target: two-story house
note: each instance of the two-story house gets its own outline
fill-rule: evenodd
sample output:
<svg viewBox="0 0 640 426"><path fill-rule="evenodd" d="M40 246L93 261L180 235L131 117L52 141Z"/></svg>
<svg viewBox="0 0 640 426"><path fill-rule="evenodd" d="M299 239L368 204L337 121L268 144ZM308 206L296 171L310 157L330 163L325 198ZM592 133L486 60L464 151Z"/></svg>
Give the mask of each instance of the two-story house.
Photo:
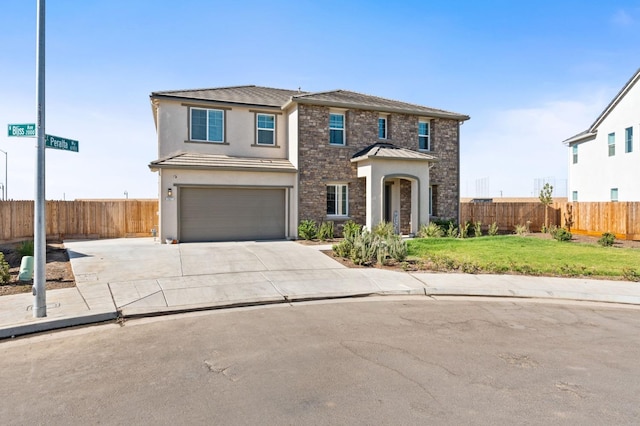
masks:
<svg viewBox="0 0 640 426"><path fill-rule="evenodd" d="M470 117L465 115L343 90L313 93L253 86L239 86L208 89L154 92L150 97L158 138L158 158L148 166L159 174L160 236L162 241L171 238L185 242L296 238L298 225L302 220L333 221L339 234L342 223L350 219L371 228L382 221L393 222L398 233L414 233L432 217L459 218L459 125Z"/></svg>
<svg viewBox="0 0 640 426"><path fill-rule="evenodd" d="M640 130L640 85L635 84L640 80L640 68L614 98L588 129L564 141L568 148L568 194L571 201L601 202L610 201L640 201L640 150L637 143Z"/></svg>

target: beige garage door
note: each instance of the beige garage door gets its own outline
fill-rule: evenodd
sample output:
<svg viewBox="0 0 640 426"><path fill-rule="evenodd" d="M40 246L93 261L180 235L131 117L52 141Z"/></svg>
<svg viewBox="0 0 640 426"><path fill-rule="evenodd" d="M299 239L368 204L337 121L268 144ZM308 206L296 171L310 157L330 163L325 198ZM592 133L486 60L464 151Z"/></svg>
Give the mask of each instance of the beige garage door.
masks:
<svg viewBox="0 0 640 426"><path fill-rule="evenodd" d="M261 240L272 239L281 239L285 237L285 189L235 188L207 188L185 187L180 190L180 242L187 242Z"/></svg>

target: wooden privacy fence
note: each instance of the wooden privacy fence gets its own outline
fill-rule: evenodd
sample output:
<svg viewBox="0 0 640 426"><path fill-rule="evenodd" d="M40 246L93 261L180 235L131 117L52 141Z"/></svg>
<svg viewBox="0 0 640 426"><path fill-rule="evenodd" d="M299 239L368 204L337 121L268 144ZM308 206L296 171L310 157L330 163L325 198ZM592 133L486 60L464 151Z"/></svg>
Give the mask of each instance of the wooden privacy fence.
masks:
<svg viewBox="0 0 640 426"><path fill-rule="evenodd" d="M590 235L599 236L606 231L615 234L617 239L640 240L640 202L572 202L561 205L561 210L562 224L565 225L565 220L570 218L573 222L571 226L571 232Z"/></svg>
<svg viewBox="0 0 640 426"><path fill-rule="evenodd" d="M77 238L113 238L151 236L153 228L157 229L158 215L158 200L89 200L87 201L46 201L46 231L48 239ZM33 238L34 201L0 201L0 241L8 241Z"/></svg>
<svg viewBox="0 0 640 426"><path fill-rule="evenodd" d="M480 221L485 229L494 222L496 222L501 232L514 232L516 225L526 225L529 221L529 229L534 232L539 232L545 222L545 206L539 202L502 202L498 203L490 202L465 202L460 204L460 219L463 224L467 221L474 223ZM561 226L560 206L554 202L547 208L548 226L554 225Z"/></svg>

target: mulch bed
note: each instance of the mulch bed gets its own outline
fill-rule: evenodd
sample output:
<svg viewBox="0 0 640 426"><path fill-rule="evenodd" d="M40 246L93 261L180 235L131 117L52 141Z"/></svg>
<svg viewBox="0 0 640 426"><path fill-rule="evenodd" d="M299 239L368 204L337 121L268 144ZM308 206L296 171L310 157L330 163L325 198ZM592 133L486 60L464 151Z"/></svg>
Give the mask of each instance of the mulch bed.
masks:
<svg viewBox="0 0 640 426"><path fill-rule="evenodd" d="M46 289L50 290L54 289L75 287L75 278L73 274L68 255L67 250L61 242L51 242L47 244L46 253ZM18 281L18 277L21 260L21 256L17 249L20 243L12 243L8 244L0 244L0 250L4 255L5 260L9 265L10 279L9 283L4 284L0 284L0 296L21 293L27 293L32 291L33 281L23 282Z"/></svg>

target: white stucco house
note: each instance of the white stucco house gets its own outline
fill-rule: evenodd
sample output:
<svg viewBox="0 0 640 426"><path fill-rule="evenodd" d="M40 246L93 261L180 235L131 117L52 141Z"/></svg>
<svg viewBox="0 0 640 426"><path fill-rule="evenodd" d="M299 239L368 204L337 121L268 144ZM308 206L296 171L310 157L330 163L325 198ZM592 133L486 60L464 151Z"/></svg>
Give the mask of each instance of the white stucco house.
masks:
<svg viewBox="0 0 640 426"><path fill-rule="evenodd" d="M459 209L459 125L470 118L466 115L344 90L321 92L306 92L249 85L206 89L153 92L150 97L157 135L158 157L148 165L151 170L158 173L159 191L159 235L162 241L173 238L182 242L256 240L296 238L298 225L302 220L333 221L338 235L347 219L371 227L382 221L392 222L400 233L414 233L432 217L457 218Z"/></svg>
<svg viewBox="0 0 640 426"><path fill-rule="evenodd" d="M640 133L640 83L640 68L614 98L588 129L564 141L568 148L568 201L600 202L614 201L640 201L640 147L638 140Z"/></svg>

